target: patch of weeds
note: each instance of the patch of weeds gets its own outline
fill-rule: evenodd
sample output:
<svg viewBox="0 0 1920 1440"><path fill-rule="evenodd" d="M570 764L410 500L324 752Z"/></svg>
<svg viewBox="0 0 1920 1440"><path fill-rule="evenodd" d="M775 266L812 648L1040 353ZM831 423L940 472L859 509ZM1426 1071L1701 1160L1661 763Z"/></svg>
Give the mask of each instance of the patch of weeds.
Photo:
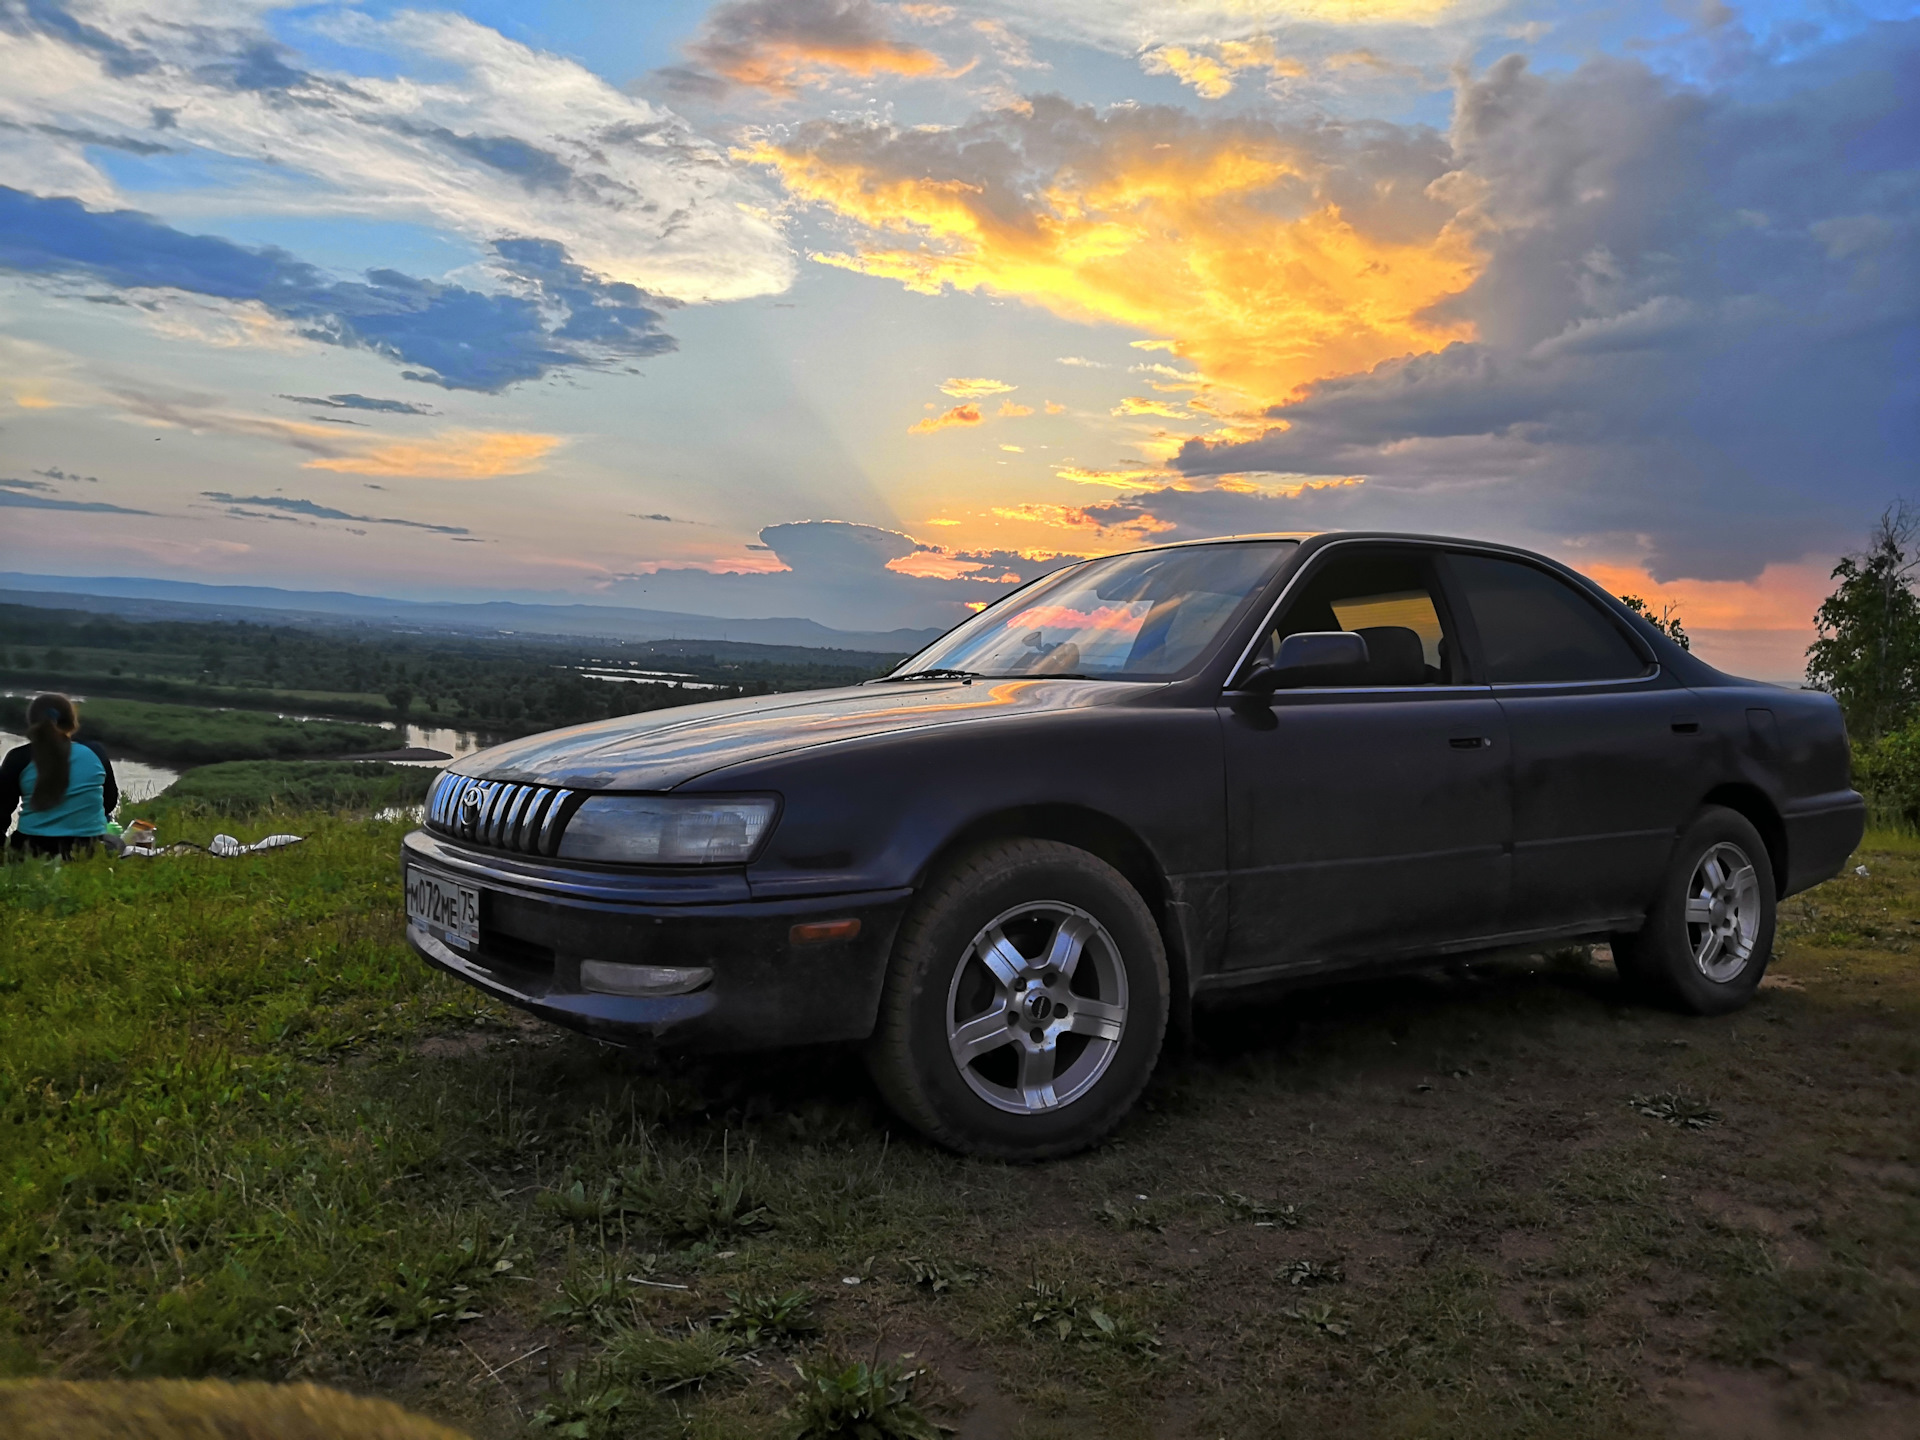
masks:
<svg viewBox="0 0 1920 1440"><path fill-rule="evenodd" d="M622 1177L622 1190L629 1207L649 1230L669 1240L688 1242L711 1241L773 1228L773 1213L760 1197L763 1176L751 1153L743 1162L724 1156L719 1176L710 1176L698 1161L660 1162L629 1167Z"/></svg>
<svg viewBox="0 0 1920 1440"><path fill-rule="evenodd" d="M576 1271L561 1281L561 1295L546 1311L547 1318L568 1326L587 1325L597 1329L605 1329L617 1324L624 1309L628 1293L619 1275L613 1271L603 1270L595 1273Z"/></svg>
<svg viewBox="0 0 1920 1440"><path fill-rule="evenodd" d="M1348 1322L1337 1318L1334 1308L1328 1303L1284 1308L1280 1313L1298 1321L1314 1332L1343 1340L1350 1334L1351 1326Z"/></svg>
<svg viewBox="0 0 1920 1440"><path fill-rule="evenodd" d="M1157 1210L1150 1206L1135 1204L1127 1204L1114 1200L1109 1200L1094 1211L1094 1219L1119 1231L1147 1231L1158 1233L1164 1231L1165 1225Z"/></svg>
<svg viewBox="0 0 1920 1440"><path fill-rule="evenodd" d="M609 1440L627 1431L626 1416L621 1412L629 1410L632 1394L604 1366L574 1368L563 1374L554 1393L534 1412L530 1423L537 1429L547 1430L562 1440Z"/></svg>
<svg viewBox="0 0 1920 1440"><path fill-rule="evenodd" d="M1025 1328L1048 1334L1061 1341L1106 1347L1150 1359L1159 1348L1160 1340L1137 1322L1111 1314L1102 1304L1079 1295L1068 1287L1035 1280L1029 1288L1029 1298L1021 1303L1018 1311Z"/></svg>
<svg viewBox="0 0 1920 1440"><path fill-rule="evenodd" d="M913 1440L940 1440L940 1430L913 1404L913 1387L925 1371L880 1363L855 1362L843 1366L832 1360L802 1360L796 1362L801 1391L787 1409L786 1440Z"/></svg>
<svg viewBox="0 0 1920 1440"><path fill-rule="evenodd" d="M738 1373L738 1363L732 1356L729 1338L713 1329L700 1328L683 1335L668 1335L647 1331L628 1331L615 1338L604 1356L604 1363L620 1376L629 1377L662 1394L683 1390L695 1390L731 1379Z"/></svg>
<svg viewBox="0 0 1920 1440"><path fill-rule="evenodd" d="M1260 1200L1237 1192L1224 1192L1208 1197L1225 1208L1231 1220L1241 1223L1250 1223L1260 1228L1297 1228L1302 1221L1295 1205Z"/></svg>
<svg viewBox="0 0 1920 1440"><path fill-rule="evenodd" d="M536 1198L539 1208L554 1215L564 1223L601 1229L618 1220L625 1208L613 1182L606 1182L596 1191L590 1191L582 1180L575 1179L571 1185L562 1189L546 1191Z"/></svg>
<svg viewBox="0 0 1920 1440"><path fill-rule="evenodd" d="M491 1243L484 1233L447 1245L425 1250L414 1258L394 1264L388 1275L372 1284L361 1302L360 1316L367 1331L393 1338L433 1328L443 1322L461 1322L483 1318L472 1306L478 1301L477 1288L498 1273L498 1263L511 1238Z"/></svg>
<svg viewBox="0 0 1920 1440"><path fill-rule="evenodd" d="M1298 1259L1281 1268L1279 1276L1291 1286L1305 1288L1327 1284L1343 1283L1345 1277L1342 1266L1337 1262L1318 1262L1308 1259Z"/></svg>
<svg viewBox="0 0 1920 1440"><path fill-rule="evenodd" d="M1701 1130L1721 1124L1723 1117L1704 1100L1679 1091L1632 1096L1627 1103L1637 1114L1684 1129Z"/></svg>
<svg viewBox="0 0 1920 1440"><path fill-rule="evenodd" d="M728 1292L729 1309L713 1320L714 1329L733 1339L743 1348L752 1350L764 1343L789 1343L798 1338L817 1332L818 1326L811 1312L812 1294L803 1288L780 1293Z"/></svg>
<svg viewBox="0 0 1920 1440"><path fill-rule="evenodd" d="M916 1257L908 1257L903 1261L909 1282L916 1287L938 1295L953 1289L975 1285L983 1276L985 1271Z"/></svg>

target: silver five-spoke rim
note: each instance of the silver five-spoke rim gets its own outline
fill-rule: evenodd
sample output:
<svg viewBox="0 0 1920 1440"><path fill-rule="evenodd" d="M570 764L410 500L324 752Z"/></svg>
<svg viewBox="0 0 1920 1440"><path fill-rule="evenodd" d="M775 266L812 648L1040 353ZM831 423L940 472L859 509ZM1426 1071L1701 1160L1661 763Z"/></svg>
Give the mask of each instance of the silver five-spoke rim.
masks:
<svg viewBox="0 0 1920 1440"><path fill-rule="evenodd" d="M1761 898L1758 878L1750 859L1740 847L1727 841L1713 845L1697 864L1688 890L1685 914L1689 942L1696 968L1709 980L1723 984L1739 976L1753 957L1761 919Z"/></svg>
<svg viewBox="0 0 1920 1440"><path fill-rule="evenodd" d="M950 984L946 1012L948 1045L954 1062L971 1090L996 1108L1014 1114L1040 1113L1071 1104L1096 1084L1113 1060L1124 1032L1128 999L1126 975L1118 947L1105 927L1089 913L1067 903L1048 901L1014 906L982 928L962 955Z"/></svg>

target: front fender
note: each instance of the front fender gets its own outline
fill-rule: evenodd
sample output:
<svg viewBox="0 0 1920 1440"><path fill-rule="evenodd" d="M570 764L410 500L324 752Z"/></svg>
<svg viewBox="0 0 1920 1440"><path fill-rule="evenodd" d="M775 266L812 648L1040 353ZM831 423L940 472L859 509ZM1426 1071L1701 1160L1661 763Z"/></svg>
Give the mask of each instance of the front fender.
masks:
<svg viewBox="0 0 1920 1440"><path fill-rule="evenodd" d="M780 824L746 877L755 898L913 885L949 841L985 819L1009 810L1040 806L1071 806L1111 818L1140 838L1165 876L1220 871L1225 863L1223 760L1217 719L1210 709L1155 706L1104 708L1010 717L1003 721L857 739L713 771L685 790L776 790L784 797Z"/></svg>

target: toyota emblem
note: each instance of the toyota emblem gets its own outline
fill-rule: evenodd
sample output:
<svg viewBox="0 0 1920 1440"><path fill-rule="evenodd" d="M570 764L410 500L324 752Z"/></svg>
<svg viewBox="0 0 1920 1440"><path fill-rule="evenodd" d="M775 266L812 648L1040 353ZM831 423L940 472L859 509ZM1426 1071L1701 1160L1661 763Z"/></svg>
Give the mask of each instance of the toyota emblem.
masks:
<svg viewBox="0 0 1920 1440"><path fill-rule="evenodd" d="M478 786L470 786L462 793L461 802L463 806L478 806L482 799L482 794Z"/></svg>

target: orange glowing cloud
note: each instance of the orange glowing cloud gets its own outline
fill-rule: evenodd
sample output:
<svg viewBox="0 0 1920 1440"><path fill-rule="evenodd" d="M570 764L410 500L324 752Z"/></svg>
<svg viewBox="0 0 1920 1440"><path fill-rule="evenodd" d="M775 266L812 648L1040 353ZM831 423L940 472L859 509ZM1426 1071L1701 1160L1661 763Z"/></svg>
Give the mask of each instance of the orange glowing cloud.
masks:
<svg viewBox="0 0 1920 1440"><path fill-rule="evenodd" d="M997 415L1004 418L1018 418L1032 415L1034 411L1032 407L1010 401L1003 401L998 410Z"/></svg>
<svg viewBox="0 0 1920 1440"><path fill-rule="evenodd" d="M1190 418L1186 409L1173 403L1141 397L1125 397L1110 413L1115 416L1153 416L1183 420Z"/></svg>
<svg viewBox="0 0 1920 1440"><path fill-rule="evenodd" d="M1138 490L1144 488L1168 488L1183 481L1183 477L1156 468L1093 469L1070 465L1055 467L1055 473L1059 478L1077 483L1097 485L1124 490Z"/></svg>
<svg viewBox="0 0 1920 1440"><path fill-rule="evenodd" d="M927 434L954 427L982 424L983 418L977 404L962 404L922 420L909 427L908 434Z"/></svg>
<svg viewBox="0 0 1920 1440"><path fill-rule="evenodd" d="M1431 186L1449 162L1441 145L1413 160L1372 159L1324 129L1286 128L1249 118L1202 122L1175 110L1139 107L1099 112L1053 97L1040 97L947 132L908 131L877 125L817 121L783 142L764 141L745 155L776 170L792 193L868 228L868 241L852 253L814 255L819 262L894 280L921 294L953 289L1011 295L1073 320L1120 324L1158 337L1145 345L1177 354L1204 378L1266 404L1283 401L1304 385L1472 337L1470 324L1438 316L1435 307L1470 284L1481 266L1467 216ZM1398 165L1398 172L1371 175L1369 165Z"/></svg>
<svg viewBox="0 0 1920 1440"><path fill-rule="evenodd" d="M1259 69L1278 79L1301 78L1309 72L1303 61L1278 54L1270 38L1257 37L1244 41L1228 41L1200 50L1170 45L1154 48L1141 55L1141 68L1150 74L1170 74L1193 88L1203 99L1222 99L1234 89L1234 77L1238 72Z"/></svg>
<svg viewBox="0 0 1920 1440"><path fill-rule="evenodd" d="M1088 508L1041 502L1033 502L1006 507L995 507L991 513L1003 519L1045 526L1049 528L1102 533L1124 533L1141 536L1168 531L1176 527L1151 515L1140 515L1117 525L1105 522Z"/></svg>
<svg viewBox="0 0 1920 1440"><path fill-rule="evenodd" d="M562 442L558 436L530 433L450 430L424 441L375 444L348 455L326 456L305 462L304 468L363 475L464 480L475 480L531 473L543 468L545 457Z"/></svg>
<svg viewBox="0 0 1920 1440"><path fill-rule="evenodd" d="M983 377L950 377L938 387L943 393L960 400L976 400L1010 392L1017 387L995 379Z"/></svg>
<svg viewBox="0 0 1920 1440"><path fill-rule="evenodd" d="M738 0L716 7L708 17L703 35L688 47L688 54L709 72L733 84L788 98L802 87L829 84L845 74L865 78L886 74L907 77L956 75L934 52L893 38L888 32L885 12L869 0Z"/></svg>

